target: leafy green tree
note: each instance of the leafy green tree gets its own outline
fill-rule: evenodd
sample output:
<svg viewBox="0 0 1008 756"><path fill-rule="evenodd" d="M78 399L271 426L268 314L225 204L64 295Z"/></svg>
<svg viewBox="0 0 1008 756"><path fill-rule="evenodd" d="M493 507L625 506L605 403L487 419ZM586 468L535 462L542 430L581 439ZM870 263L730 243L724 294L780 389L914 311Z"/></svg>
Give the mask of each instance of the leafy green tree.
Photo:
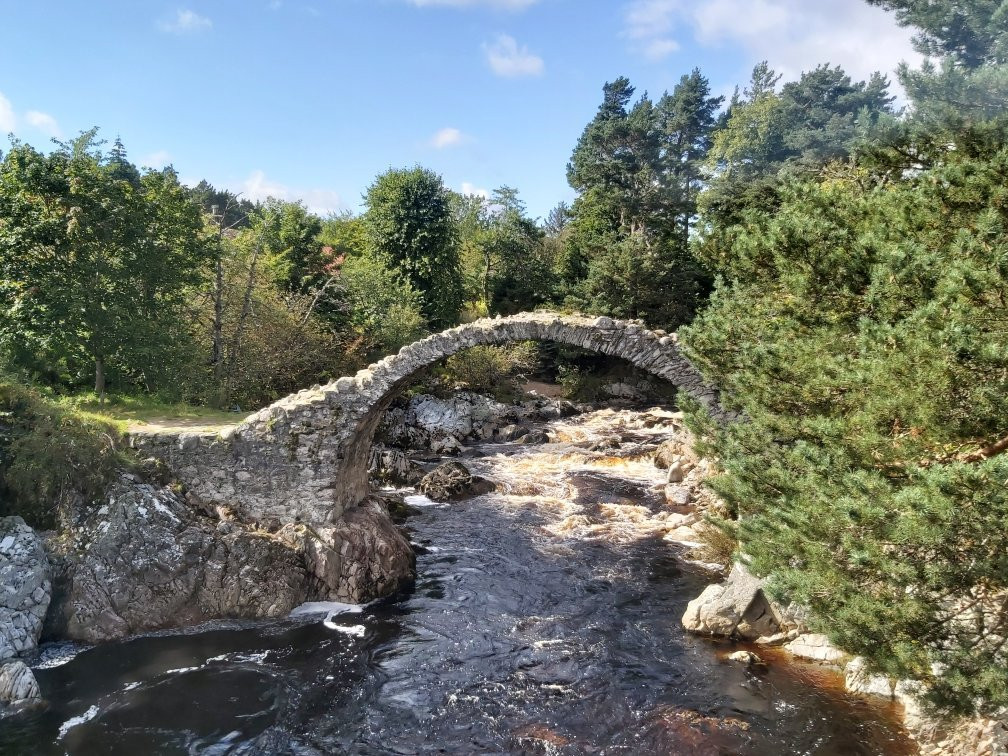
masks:
<svg viewBox="0 0 1008 756"><path fill-rule="evenodd" d="M364 218L371 250L392 268L401 271L423 298L423 313L433 327L442 328L455 324L462 304L463 292L455 221L452 214L450 197L439 176L430 170L418 166L412 169L390 170L379 176L369 188L365 200L367 208Z"/></svg>
<svg viewBox="0 0 1008 756"><path fill-rule="evenodd" d="M264 264L271 271L280 285L292 291L306 293L316 290L329 277L325 267L329 261L322 251L322 245L319 240L323 223L300 202L289 202L270 198L249 216L250 225L258 228L263 241L266 257Z"/></svg>
<svg viewBox="0 0 1008 756"><path fill-rule="evenodd" d="M353 255L359 256L366 254L368 249L367 232L363 217L355 215L348 210L338 214L333 214L323 220L321 232L318 241L325 247L330 247L330 251L324 254L330 261L342 256Z"/></svg>
<svg viewBox="0 0 1008 756"><path fill-rule="evenodd" d="M486 315L488 311L489 289L489 273L493 268L489 245L485 244L488 231L487 199L480 195L451 192L452 209L458 236L459 258L464 301L468 310L477 315Z"/></svg>
<svg viewBox="0 0 1008 756"><path fill-rule="evenodd" d="M15 141L0 166L0 334L16 364L76 382L85 364L92 365L95 391L104 398L107 375L141 386L153 387L167 373L189 331L181 321L183 301L188 291L200 281L203 272L202 219L172 170L139 172L129 163L120 142L104 155L92 129L46 155Z"/></svg>
<svg viewBox="0 0 1008 756"><path fill-rule="evenodd" d="M497 261L497 269L490 286L490 310L494 313L510 314L535 309L551 300L554 288L553 262L543 244L543 234L535 221L527 216L524 204L518 197L517 190L506 186L495 189L490 200L492 216L491 233L488 242Z"/></svg>
<svg viewBox="0 0 1008 756"><path fill-rule="evenodd" d="M896 122L886 79L876 72L868 81L854 82L838 67L822 65L802 74L798 81L786 83L779 93L774 90L780 78L764 61L756 66L742 98L736 98L721 126L714 134L707 161L710 179L701 201L708 230L716 234L737 222L745 208L756 205L769 210L776 201L776 188L781 178L790 175L814 175L828 162L847 159Z"/></svg>
<svg viewBox="0 0 1008 756"><path fill-rule="evenodd" d="M205 361L194 361L190 367L188 393L193 399L219 406L248 408L260 406L306 386L323 382L356 368L360 364L352 353L352 343L347 343L318 315L317 298L312 294L288 290L285 280L278 280L268 265L270 235L278 231L280 216L259 212L250 217L250 225L236 234L225 236L222 241L222 274L220 324L220 361L207 366ZM202 296L193 302L196 321L202 324L215 321L214 300ZM213 331L210 327L198 330L201 349L208 353Z"/></svg>
<svg viewBox="0 0 1008 756"><path fill-rule="evenodd" d="M255 210L256 204L226 189L219 190L204 179L199 182L196 186L188 189L189 196L201 207L204 214L211 216L215 219L215 224L225 229L241 228L248 225L248 216Z"/></svg>
<svg viewBox="0 0 1008 756"><path fill-rule="evenodd" d="M821 178L789 181L780 186L775 207L748 206L736 222L715 236L721 278L708 308L683 332L688 354L722 390L724 402L744 410L747 420L718 430L695 423L723 470L713 485L738 516L739 547L759 574L772 575L775 592L811 608L823 630L844 650L864 656L874 668L893 677L922 679L933 702L955 711L993 710L1008 703L1008 527L1008 455L1008 154L1002 133L965 135L950 149L944 144L927 160L932 167L911 173L853 166L831 168Z"/></svg>
<svg viewBox="0 0 1008 756"><path fill-rule="evenodd" d="M379 260L369 256L352 256L341 267L338 294L344 315L355 336L364 342L359 350L367 354L389 354L422 337L426 332L426 325L421 310L421 296L399 273L390 269Z"/></svg>
<svg viewBox="0 0 1008 756"><path fill-rule="evenodd" d="M543 244L543 234L534 220L527 216L524 203L520 200L516 189L504 185L495 190L488 200L478 196L457 197L455 203L463 265L463 274L470 301L477 304L476 311L508 314L533 309L551 300L553 293L553 261Z"/></svg>

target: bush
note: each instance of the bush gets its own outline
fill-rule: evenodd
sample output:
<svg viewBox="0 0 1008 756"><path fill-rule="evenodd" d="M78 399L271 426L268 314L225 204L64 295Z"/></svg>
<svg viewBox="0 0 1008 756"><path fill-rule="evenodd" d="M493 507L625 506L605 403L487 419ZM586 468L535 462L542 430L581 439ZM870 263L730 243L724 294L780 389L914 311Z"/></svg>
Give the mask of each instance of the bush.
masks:
<svg viewBox="0 0 1008 756"><path fill-rule="evenodd" d="M426 323L421 312L421 298L408 281L379 261L369 256L350 256L341 269L341 297L345 315L351 326L372 352L391 353L423 336L426 331Z"/></svg>
<svg viewBox="0 0 1008 756"><path fill-rule="evenodd" d="M521 383L529 372L535 369L538 361L538 349L535 342L523 342L507 346L476 346L449 357L440 376L440 381L451 389L463 388L476 393L491 395L503 400L512 400L520 393Z"/></svg>
<svg viewBox="0 0 1008 756"><path fill-rule="evenodd" d="M78 497L88 502L99 497L118 469L129 464L129 458L122 448L122 431L116 424L84 414L65 410L45 400L34 391L10 381L0 380L0 510L5 515L19 515L31 526L44 529L54 527L64 522L71 502Z"/></svg>

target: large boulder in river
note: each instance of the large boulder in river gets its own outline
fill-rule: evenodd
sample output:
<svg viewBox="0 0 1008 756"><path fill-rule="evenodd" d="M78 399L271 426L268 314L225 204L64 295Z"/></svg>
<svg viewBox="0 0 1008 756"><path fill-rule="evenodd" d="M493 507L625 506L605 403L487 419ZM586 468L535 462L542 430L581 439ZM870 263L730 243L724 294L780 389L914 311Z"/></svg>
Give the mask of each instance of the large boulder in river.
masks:
<svg viewBox="0 0 1008 756"><path fill-rule="evenodd" d="M108 490L103 504L85 516L70 540L51 543L58 569L55 605L49 616L49 634L92 642L119 638L139 631L179 626L222 617L281 617L306 600L364 601L374 598L412 576L412 550L382 511L360 517L352 509L331 527L313 530L289 524L272 534L254 524L204 518L171 490L142 482L126 474ZM320 577L317 555L324 552L338 555ZM390 542L395 548L396 560L386 558Z"/></svg>
<svg viewBox="0 0 1008 756"><path fill-rule="evenodd" d="M725 583L709 585L699 597L689 602L682 620L684 628L695 633L727 637L735 637L752 640L772 637L787 629L780 624L784 614L779 608L775 608L763 592L764 580L755 577L740 563L735 563Z"/></svg>
<svg viewBox="0 0 1008 756"><path fill-rule="evenodd" d="M0 517L0 660L11 658L31 652L36 648L51 597L50 565L41 539L19 516Z"/></svg>
<svg viewBox="0 0 1008 756"><path fill-rule="evenodd" d="M550 438L547 432L541 429L534 429L525 434L518 439L519 443L531 445L538 445L550 443Z"/></svg>
<svg viewBox="0 0 1008 756"><path fill-rule="evenodd" d="M41 698L41 693L36 679L31 669L20 660L5 663L0 669L0 703L11 705L39 699Z"/></svg>
<svg viewBox="0 0 1008 756"><path fill-rule="evenodd" d="M450 461L442 464L429 473L420 481L419 491L434 501L446 502L479 495L494 490L495 486L492 482L484 478L473 475L462 463L455 461Z"/></svg>
<svg viewBox="0 0 1008 756"><path fill-rule="evenodd" d="M663 441L657 448L654 455L654 465L660 469L668 469L676 460L680 458L683 452L682 441L674 438Z"/></svg>

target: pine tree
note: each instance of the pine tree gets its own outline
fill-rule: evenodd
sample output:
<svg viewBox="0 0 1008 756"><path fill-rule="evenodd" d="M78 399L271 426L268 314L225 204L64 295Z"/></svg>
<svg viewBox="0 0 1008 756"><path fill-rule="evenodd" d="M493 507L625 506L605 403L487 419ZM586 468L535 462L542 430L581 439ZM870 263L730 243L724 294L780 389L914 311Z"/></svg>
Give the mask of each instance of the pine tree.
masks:
<svg viewBox="0 0 1008 756"><path fill-rule="evenodd" d="M893 677L922 679L933 702L954 711L995 710L1008 702L1008 489L1008 184L1008 149L1002 132L961 135L953 150L943 143L926 161L931 167L913 173L837 165L818 178L787 181L778 187L774 207L749 206L737 222L720 228L709 245L722 277L709 306L683 334L689 355L722 389L724 401L745 411L747 421L717 431L696 422L723 471L713 485L738 515L740 546L758 573L772 576L775 592L811 608L822 630L847 651L864 656L874 668Z"/></svg>

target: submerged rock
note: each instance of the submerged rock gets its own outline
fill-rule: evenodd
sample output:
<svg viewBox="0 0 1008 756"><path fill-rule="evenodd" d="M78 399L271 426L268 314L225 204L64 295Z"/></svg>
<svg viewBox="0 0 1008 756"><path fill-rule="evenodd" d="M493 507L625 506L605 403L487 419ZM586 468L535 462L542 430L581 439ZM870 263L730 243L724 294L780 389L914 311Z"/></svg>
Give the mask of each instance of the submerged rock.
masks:
<svg viewBox="0 0 1008 756"><path fill-rule="evenodd" d="M518 441L523 444L529 444L533 445L546 444L550 442L550 438L546 431L542 430L532 430L520 437Z"/></svg>
<svg viewBox="0 0 1008 756"><path fill-rule="evenodd" d="M495 486L492 482L484 478L473 475L462 463L455 461L450 461L442 464L423 477L418 487L419 492L435 501L446 502L480 495L494 490Z"/></svg>
<svg viewBox="0 0 1008 756"><path fill-rule="evenodd" d="M740 650L728 654L725 658L730 661L744 664L747 666L765 666L763 659L754 652L746 650Z"/></svg>
<svg viewBox="0 0 1008 756"><path fill-rule="evenodd" d="M41 699L41 693L36 679L30 668L19 660L6 663L0 669L0 703L11 705L27 701Z"/></svg>
<svg viewBox="0 0 1008 756"><path fill-rule="evenodd" d="M843 660L846 656L844 652L834 646L825 635L816 633L806 633L785 644L784 648L792 654L801 658L828 663L837 663Z"/></svg>
<svg viewBox="0 0 1008 756"><path fill-rule="evenodd" d="M31 652L36 648L51 597L51 580L50 567L41 538L19 516L0 517L0 660L11 658Z"/></svg>
<svg viewBox="0 0 1008 756"><path fill-rule="evenodd" d="M601 438L593 443L588 447L588 451L597 452L605 452L619 450L622 445L622 441L619 436L612 435Z"/></svg>

